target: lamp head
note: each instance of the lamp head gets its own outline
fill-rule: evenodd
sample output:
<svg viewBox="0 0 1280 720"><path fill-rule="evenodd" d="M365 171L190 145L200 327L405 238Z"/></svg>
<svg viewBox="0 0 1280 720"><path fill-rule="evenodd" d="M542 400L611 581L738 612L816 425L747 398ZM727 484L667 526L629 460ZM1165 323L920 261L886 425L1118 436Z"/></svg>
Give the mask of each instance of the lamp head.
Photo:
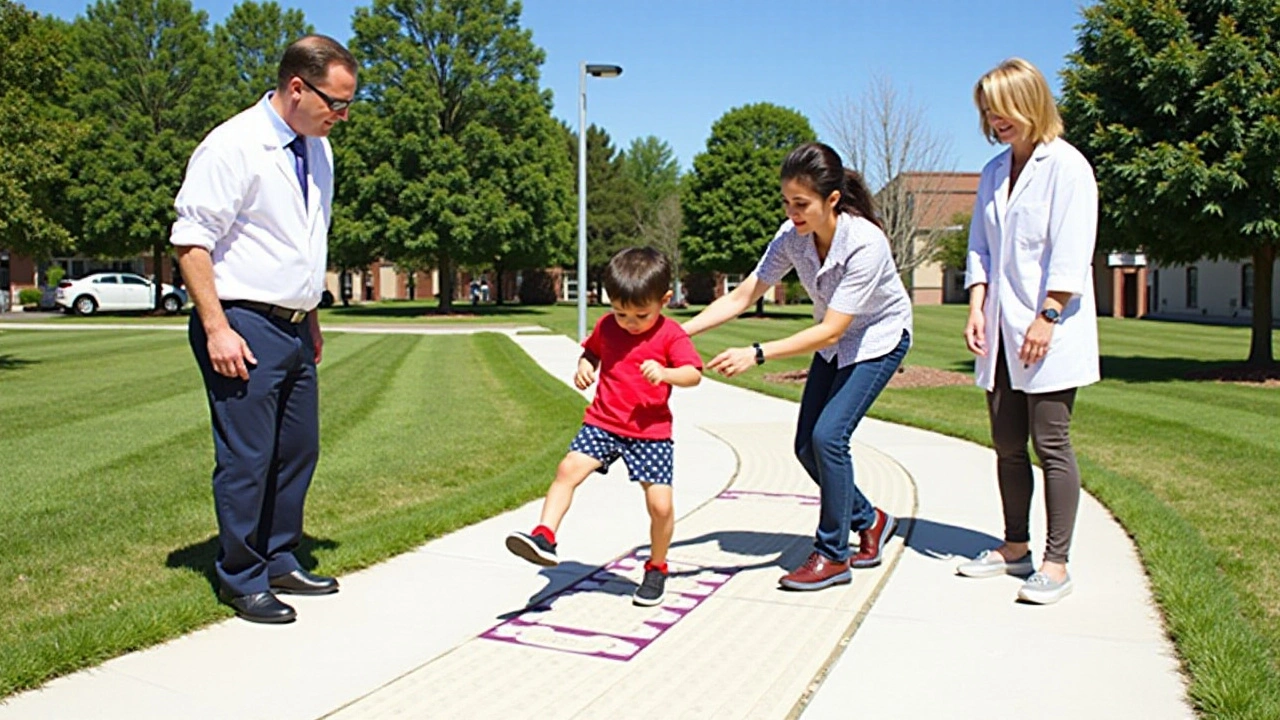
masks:
<svg viewBox="0 0 1280 720"><path fill-rule="evenodd" d="M585 69L586 73L594 77L611 78L619 76L622 72L622 68L616 65L602 64L587 64Z"/></svg>

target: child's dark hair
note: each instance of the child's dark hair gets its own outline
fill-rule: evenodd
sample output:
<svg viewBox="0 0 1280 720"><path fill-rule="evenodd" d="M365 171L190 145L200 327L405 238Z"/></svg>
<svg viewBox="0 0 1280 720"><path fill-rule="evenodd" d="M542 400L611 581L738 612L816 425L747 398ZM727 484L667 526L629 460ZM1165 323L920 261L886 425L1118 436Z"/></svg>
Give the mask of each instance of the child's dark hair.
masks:
<svg viewBox="0 0 1280 720"><path fill-rule="evenodd" d="M795 180L806 184L820 196L825 198L835 191L840 190L840 197L835 211L849 213L865 218L883 230L883 226L875 211L874 200L861 175L854 170L844 168L838 154L826 144L813 142L802 145L789 152L782 165L781 180Z"/></svg>
<svg viewBox="0 0 1280 720"><path fill-rule="evenodd" d="M630 247L617 252L610 260L603 274L603 284L611 302L617 302L626 306L637 307L661 301L670 288L672 275L670 263L664 254L650 247Z"/></svg>

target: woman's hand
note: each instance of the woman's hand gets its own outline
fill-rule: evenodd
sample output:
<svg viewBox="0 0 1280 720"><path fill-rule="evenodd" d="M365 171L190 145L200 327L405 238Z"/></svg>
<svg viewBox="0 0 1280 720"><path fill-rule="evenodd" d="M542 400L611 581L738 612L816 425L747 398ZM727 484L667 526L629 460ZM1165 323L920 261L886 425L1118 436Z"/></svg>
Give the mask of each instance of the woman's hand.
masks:
<svg viewBox="0 0 1280 720"><path fill-rule="evenodd" d="M756 365L756 357L754 348L749 347L726 349L715 357L707 364L707 368L718 372L725 377L732 377L746 371Z"/></svg>
<svg viewBox="0 0 1280 720"><path fill-rule="evenodd" d="M964 331L964 336L967 348L972 353L979 356L986 357L987 351L985 328L985 317L981 310L970 312Z"/></svg>
<svg viewBox="0 0 1280 720"><path fill-rule="evenodd" d="M1027 329L1026 336L1018 354L1019 359L1028 367L1041 361L1047 353L1052 337L1055 324L1040 316L1038 316Z"/></svg>

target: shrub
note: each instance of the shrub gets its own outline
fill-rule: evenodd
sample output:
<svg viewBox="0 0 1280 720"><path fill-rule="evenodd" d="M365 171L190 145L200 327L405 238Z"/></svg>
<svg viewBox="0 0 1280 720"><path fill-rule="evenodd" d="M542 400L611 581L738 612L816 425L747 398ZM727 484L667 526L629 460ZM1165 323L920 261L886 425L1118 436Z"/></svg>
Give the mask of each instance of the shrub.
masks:
<svg viewBox="0 0 1280 720"><path fill-rule="evenodd" d="M808 303L813 302L797 276L792 272L784 279L785 301L787 304Z"/></svg>
<svg viewBox="0 0 1280 720"><path fill-rule="evenodd" d="M46 285L49 287L56 287L61 280L65 277L66 271L60 266L55 265L48 268L45 273L46 279Z"/></svg>
<svg viewBox="0 0 1280 720"><path fill-rule="evenodd" d="M708 304L715 299L715 277L713 273L690 273L685 277L683 288L686 300L692 304Z"/></svg>
<svg viewBox="0 0 1280 720"><path fill-rule="evenodd" d="M523 270L518 296L520 303L527 305L554 305L557 299L554 279L550 273L543 269Z"/></svg>
<svg viewBox="0 0 1280 720"><path fill-rule="evenodd" d="M38 288L25 288L19 291L19 301L22 306L31 306L38 305L42 299L43 291Z"/></svg>

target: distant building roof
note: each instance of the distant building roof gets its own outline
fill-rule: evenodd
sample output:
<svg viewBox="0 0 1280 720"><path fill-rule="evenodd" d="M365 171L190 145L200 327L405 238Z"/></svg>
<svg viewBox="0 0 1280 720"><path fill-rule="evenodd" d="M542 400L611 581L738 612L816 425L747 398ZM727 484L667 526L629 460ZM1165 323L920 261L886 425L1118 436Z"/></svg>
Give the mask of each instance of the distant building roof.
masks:
<svg viewBox="0 0 1280 720"><path fill-rule="evenodd" d="M891 183L905 183L907 191L913 195L913 206L920 215L916 220L917 226L922 230L949 226L956 214L967 214L972 212L981 173L971 172L903 172L894 178Z"/></svg>

